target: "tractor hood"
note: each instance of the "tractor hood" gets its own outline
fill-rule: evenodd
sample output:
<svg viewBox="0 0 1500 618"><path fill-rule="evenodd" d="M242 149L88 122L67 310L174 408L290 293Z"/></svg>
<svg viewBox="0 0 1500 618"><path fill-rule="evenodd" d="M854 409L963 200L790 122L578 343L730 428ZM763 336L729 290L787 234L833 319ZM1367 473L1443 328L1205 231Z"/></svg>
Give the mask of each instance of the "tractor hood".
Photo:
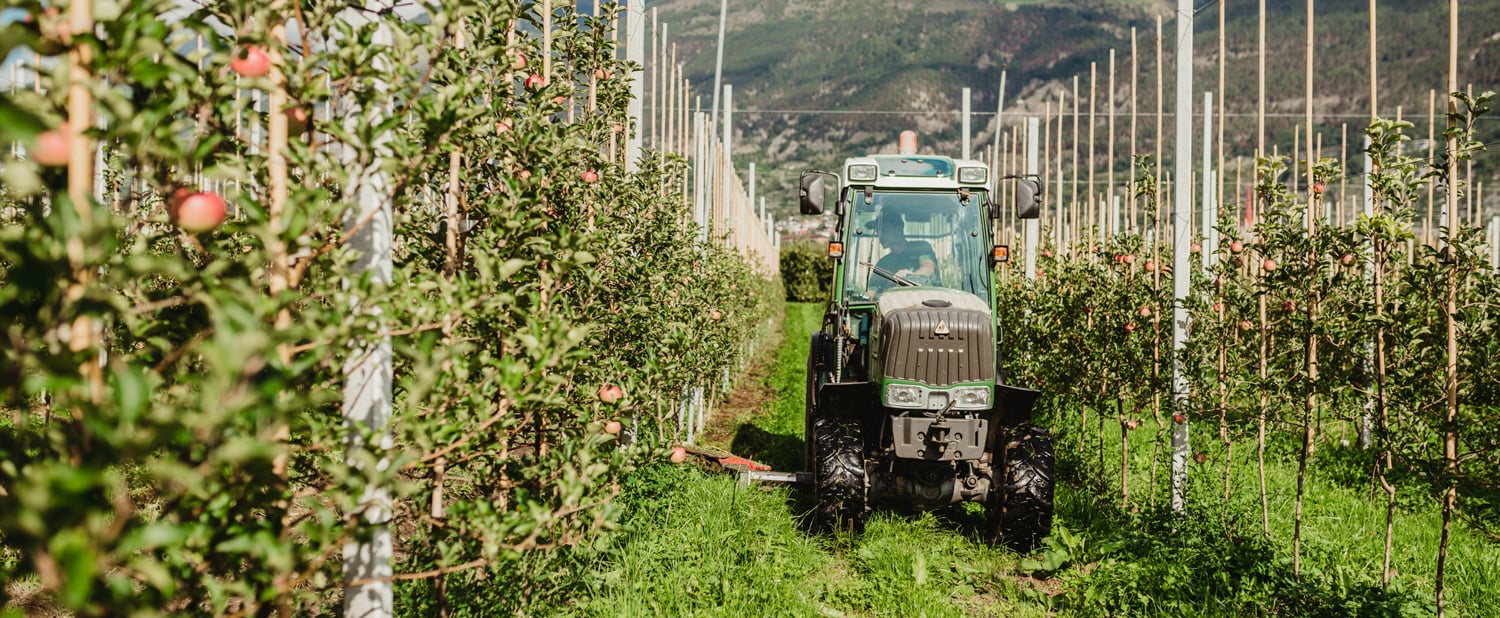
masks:
<svg viewBox="0 0 1500 618"><path fill-rule="evenodd" d="M994 323L989 306L976 295L952 289L918 287L889 289L880 296L872 325L872 378L885 382L912 382L934 387L979 383L994 384L996 376Z"/></svg>

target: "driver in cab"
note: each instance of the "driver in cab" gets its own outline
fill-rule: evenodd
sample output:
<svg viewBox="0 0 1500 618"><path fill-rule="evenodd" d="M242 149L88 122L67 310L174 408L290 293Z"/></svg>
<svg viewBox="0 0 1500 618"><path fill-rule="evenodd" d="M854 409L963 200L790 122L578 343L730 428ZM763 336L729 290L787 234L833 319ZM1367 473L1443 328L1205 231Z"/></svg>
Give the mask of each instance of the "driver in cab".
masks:
<svg viewBox="0 0 1500 618"><path fill-rule="evenodd" d="M899 215L882 217L878 232L879 242L890 251L875 264L877 269L899 280L904 280L913 286L923 282L911 279L915 276L925 280L936 273L936 255L930 244L920 240L910 240L906 239L904 219Z"/></svg>

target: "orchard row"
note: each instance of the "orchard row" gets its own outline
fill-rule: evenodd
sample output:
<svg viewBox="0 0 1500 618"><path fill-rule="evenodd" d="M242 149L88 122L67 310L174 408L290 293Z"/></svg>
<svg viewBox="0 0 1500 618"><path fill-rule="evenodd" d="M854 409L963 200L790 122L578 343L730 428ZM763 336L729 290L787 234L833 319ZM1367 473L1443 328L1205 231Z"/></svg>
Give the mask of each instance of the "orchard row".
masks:
<svg viewBox="0 0 1500 618"><path fill-rule="evenodd" d="M1173 272L1171 248L1134 234L1116 234L1086 252L1063 256L1044 246L1033 280L1012 277L1002 289L1008 333L1018 344L1009 379L1043 391L1055 424L1076 442L1081 456L1092 445L1103 465L1106 449L1121 453L1115 482L1102 466L1089 466L1100 485L1112 487L1122 508L1155 501L1167 483L1192 483L1197 493L1171 492L1229 503L1250 496L1259 504L1261 533L1279 539L1289 531L1272 529L1269 494L1293 492L1290 539L1294 575L1303 573L1304 479L1314 454L1337 448L1348 427L1373 464L1365 470L1367 486L1381 487L1388 515L1379 581L1392 585L1392 528L1398 504L1432 504L1443 513L1443 544L1437 548L1436 590L1441 608L1449 522L1460 512L1470 527L1488 535L1500 529L1500 507L1491 490L1500 470L1500 374L1492 361L1500 347L1500 310L1493 302L1500 287L1479 229L1453 225L1440 238L1440 248L1412 242L1416 208L1432 185L1449 191L1444 174L1399 151L1409 124L1378 119L1369 129L1375 211L1343 227L1324 217L1322 184L1336 181L1337 162L1318 161L1311 190L1301 197L1280 181L1288 161L1270 156L1258 162L1255 225L1244 229L1234 215L1218 219L1217 232L1224 237L1208 266L1199 266L1208 243L1192 242L1188 272ZM1487 111L1488 98L1468 99L1457 93L1463 104L1451 154L1459 163L1484 149L1472 138L1474 121ZM1295 488L1267 487L1267 443L1295 442ZM1130 486L1129 432L1154 426L1148 487ZM1135 198L1147 213L1161 212L1149 164L1143 158ZM1180 310L1190 326L1183 346L1174 352L1172 322ZM1178 275L1191 278L1188 298L1174 304L1172 285ZM1258 487L1234 483L1238 468L1257 469ZM1216 434L1217 449L1187 441ZM1211 453L1223 472L1212 474L1206 465ZM1121 438L1106 447L1106 430Z"/></svg>
<svg viewBox="0 0 1500 618"><path fill-rule="evenodd" d="M671 457L689 392L715 399L779 311L781 295L751 249L769 244L702 228L684 205L712 202L715 223L739 197L702 195L734 184L726 162L720 184L691 183L708 165L682 151L642 153L630 146L639 120L629 114L634 62L621 59L614 4L587 15L544 3L447 0L414 15L405 7L356 11L339 2L262 3L145 1L112 4L26 5L27 17L6 25L0 57L29 47L33 84L3 98L4 183L0 193L0 329L0 605L60 607L76 615L307 615L370 607L419 614L533 612L568 598L552 577L523 565L583 560L616 525L619 479L637 464Z"/></svg>

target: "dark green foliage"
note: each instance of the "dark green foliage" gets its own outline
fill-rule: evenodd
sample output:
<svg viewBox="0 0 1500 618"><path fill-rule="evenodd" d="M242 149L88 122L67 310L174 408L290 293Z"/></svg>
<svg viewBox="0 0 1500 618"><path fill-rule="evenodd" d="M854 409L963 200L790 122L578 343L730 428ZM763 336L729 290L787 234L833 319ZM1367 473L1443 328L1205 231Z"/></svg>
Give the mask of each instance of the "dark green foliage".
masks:
<svg viewBox="0 0 1500 618"><path fill-rule="evenodd" d="M786 291L786 299L791 302L826 302L830 299L832 278L834 273L834 261L828 257L826 246L808 242L797 242L784 245L782 250L780 259L782 280Z"/></svg>

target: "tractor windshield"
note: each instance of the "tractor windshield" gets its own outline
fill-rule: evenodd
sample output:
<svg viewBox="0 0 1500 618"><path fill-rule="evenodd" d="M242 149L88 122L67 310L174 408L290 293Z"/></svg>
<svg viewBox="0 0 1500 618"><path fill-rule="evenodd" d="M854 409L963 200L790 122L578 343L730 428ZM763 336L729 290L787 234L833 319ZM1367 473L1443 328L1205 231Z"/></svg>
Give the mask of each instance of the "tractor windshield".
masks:
<svg viewBox="0 0 1500 618"><path fill-rule="evenodd" d="M957 191L878 191L869 194L856 190L851 197L852 205L846 228L847 241L844 262L844 292L846 302L873 301L885 290L900 286L923 286L948 288L969 292L988 302L989 269L986 221L983 211L983 195L976 193L964 200Z"/></svg>

